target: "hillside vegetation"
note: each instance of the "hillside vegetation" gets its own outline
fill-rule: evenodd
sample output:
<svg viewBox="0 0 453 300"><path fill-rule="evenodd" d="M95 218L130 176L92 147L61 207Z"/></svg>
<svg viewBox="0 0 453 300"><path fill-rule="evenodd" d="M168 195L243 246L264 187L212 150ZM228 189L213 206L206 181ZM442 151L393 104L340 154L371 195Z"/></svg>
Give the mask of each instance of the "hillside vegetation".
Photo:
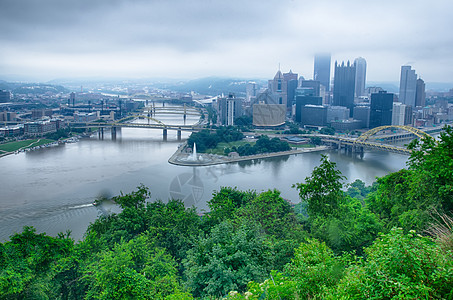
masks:
<svg viewBox="0 0 453 300"><path fill-rule="evenodd" d="M370 188L359 181L344 186L344 178L327 156L322 156L320 165L314 169L311 176L294 183L299 192L301 203L294 208L275 189L259 193L226 187L214 192L209 203L210 212L200 217L195 208L187 208L178 200L147 202L151 191L140 185L136 191L112 198L123 208L121 213L99 218L90 225L82 241L76 243L67 232L54 237L38 233L29 226L0 245L0 299L298 299L453 299L453 244L451 215L453 210L453 131L451 126L442 132L439 140L429 139L412 143L410 147L414 150L408 162L408 168L379 178Z"/></svg>

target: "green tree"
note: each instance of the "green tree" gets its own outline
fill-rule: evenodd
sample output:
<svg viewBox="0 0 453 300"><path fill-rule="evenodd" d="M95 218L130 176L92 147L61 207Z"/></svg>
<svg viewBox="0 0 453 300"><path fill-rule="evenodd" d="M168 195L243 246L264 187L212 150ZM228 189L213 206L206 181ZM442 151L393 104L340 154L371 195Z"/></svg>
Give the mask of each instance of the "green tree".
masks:
<svg viewBox="0 0 453 300"><path fill-rule="evenodd" d="M307 209L310 218L322 217L326 217L334 215L338 213L338 209L343 199L342 184L341 182L344 178L339 170L336 169L336 163L329 161L327 155L321 155L321 165L313 169L312 176L305 179L305 183L298 183L294 185L299 191L299 195L302 201L307 203Z"/></svg>
<svg viewBox="0 0 453 300"><path fill-rule="evenodd" d="M206 216L205 220L208 224L213 225L217 224L225 220L235 217L237 211L240 207L244 206L249 202L256 197L256 193L253 191L248 191L244 192L237 189L237 188L226 187L222 187L219 191L215 191L211 200L208 201L208 205L210 209L210 213Z"/></svg>
<svg viewBox="0 0 453 300"><path fill-rule="evenodd" d="M55 295L51 281L53 274L52 270L57 261L66 257L70 257L73 252L74 245L74 241L67 236L61 234L57 237L50 237L43 233L37 234L35 229L32 227L25 226L22 233L17 233L10 237L11 240L0 246L0 298L5 299L47 299L48 295Z"/></svg>
<svg viewBox="0 0 453 300"><path fill-rule="evenodd" d="M84 278L89 287L85 299L162 299L169 295L180 292L181 289L178 282L176 265L171 256L167 255L163 249L156 248L151 240L145 236L140 236L126 243L122 243L115 246L113 250L100 253L97 260L93 260L86 270Z"/></svg>
<svg viewBox="0 0 453 300"><path fill-rule="evenodd" d="M231 222L225 221L215 226L212 230L210 234L205 237L201 235L196 244L188 253L187 258L184 262L185 269L186 285L191 291L195 297L205 297L210 296L217 297L221 297L227 294L229 290L245 291L248 282L253 281L259 281L265 278L270 270L272 262L272 257L270 249L260 231L260 227L252 223L248 223L242 224L238 227L234 227Z"/></svg>
<svg viewBox="0 0 453 300"><path fill-rule="evenodd" d="M413 150L408 163L410 170L414 171L414 177L412 183L410 196L414 198L418 201L424 201L428 197L432 199L434 203L438 203L444 211L449 212L453 211L453 128L450 126L446 126L441 133L438 140L431 138L425 138L421 141L415 140L407 147Z"/></svg>
<svg viewBox="0 0 453 300"><path fill-rule="evenodd" d="M348 268L346 276L342 279L337 288L332 289L330 299L453 299L453 257L451 252L444 253L431 239L415 234L415 230L405 234L401 228L394 228L387 234L383 235L374 242L372 246L366 249L366 260L362 260L358 265L352 265Z"/></svg>

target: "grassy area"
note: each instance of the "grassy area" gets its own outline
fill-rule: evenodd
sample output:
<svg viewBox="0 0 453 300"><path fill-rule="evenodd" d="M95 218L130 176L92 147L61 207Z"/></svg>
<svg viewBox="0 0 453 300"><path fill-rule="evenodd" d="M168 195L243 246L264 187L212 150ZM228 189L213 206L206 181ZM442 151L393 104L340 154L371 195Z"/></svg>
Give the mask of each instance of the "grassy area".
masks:
<svg viewBox="0 0 453 300"><path fill-rule="evenodd" d="M311 148L315 147L315 145L309 144L299 144L301 145L291 144L290 142L290 146L292 147L301 148Z"/></svg>
<svg viewBox="0 0 453 300"><path fill-rule="evenodd" d="M266 135L271 134L275 134L280 133L283 131L281 130L255 130L255 135L265 134Z"/></svg>
<svg viewBox="0 0 453 300"><path fill-rule="evenodd" d="M205 152L208 153L213 154L224 155L224 149L227 148L231 148L234 146L238 147L245 144L249 144L252 146L256 143L254 142L249 142L245 140L242 140L233 142L228 143L224 142L218 144L216 148L212 149L209 149Z"/></svg>
<svg viewBox="0 0 453 300"><path fill-rule="evenodd" d="M45 139L32 139L28 140L11 142L3 144L0 145L0 150L4 152L13 152L18 150L22 148L26 148L38 146L53 142L55 140Z"/></svg>

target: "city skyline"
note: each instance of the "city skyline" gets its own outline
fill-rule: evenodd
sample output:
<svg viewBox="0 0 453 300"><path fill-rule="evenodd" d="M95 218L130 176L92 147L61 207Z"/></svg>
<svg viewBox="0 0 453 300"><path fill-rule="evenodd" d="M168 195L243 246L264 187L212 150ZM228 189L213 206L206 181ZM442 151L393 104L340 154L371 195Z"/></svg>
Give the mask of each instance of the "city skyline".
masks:
<svg viewBox="0 0 453 300"><path fill-rule="evenodd" d="M209 76L232 76L246 78L271 78L280 64L283 71L293 70L308 79L313 77L313 58L316 53L328 52L332 54L332 62L352 60L357 57L364 57L367 62L367 81L399 81L400 65L410 64L426 82L453 82L453 71L449 66L453 64L453 40L448 32L453 24L453 3L440 0L432 1L429 6L422 1L381 1L377 3L366 3L356 0L304 3L297 1L270 2L250 1L245 2L183 1L86 1L23 0L19 1L5 0L0 3L0 79L14 75L43 81L59 78L101 77L140 78L157 78L161 77L194 78Z"/></svg>

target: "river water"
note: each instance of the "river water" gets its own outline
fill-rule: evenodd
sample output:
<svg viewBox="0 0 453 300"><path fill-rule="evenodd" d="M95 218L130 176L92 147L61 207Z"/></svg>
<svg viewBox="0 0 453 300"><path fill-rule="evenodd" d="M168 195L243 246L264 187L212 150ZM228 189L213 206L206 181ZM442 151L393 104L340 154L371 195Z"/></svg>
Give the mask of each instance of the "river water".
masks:
<svg viewBox="0 0 453 300"><path fill-rule="evenodd" d="M189 167L170 165L168 160L181 142L177 140L176 131L169 131L167 141L163 141L162 130L152 129L123 128L114 140L107 131L102 139L95 135L75 143L7 156L0 159L1 172L0 177L0 242L4 241L15 232L20 232L23 226L34 226L38 231L53 235L70 230L73 238L81 239L89 223L94 221L99 215L108 211L118 212L118 208L113 205L94 207L91 203L99 196L111 197L122 193L129 193L142 183L149 188L152 195L151 200L159 199L166 201L171 198L183 199L187 207L196 206L200 212L208 210L207 203L213 192L223 186L232 186L244 190L254 189L258 192L276 188L281 191L283 197L295 203L299 202L297 190L291 187L295 183L302 182L319 163L321 153L309 153L244 162L203 167ZM370 185L376 178L405 167L407 156L383 152L366 152L362 159L331 151L325 151L349 182L360 179ZM168 124L183 124L182 116L162 115L156 118ZM186 122L190 124L197 122L195 117L188 116ZM183 141L190 133L182 132ZM148 122L143 119L136 122Z"/></svg>

